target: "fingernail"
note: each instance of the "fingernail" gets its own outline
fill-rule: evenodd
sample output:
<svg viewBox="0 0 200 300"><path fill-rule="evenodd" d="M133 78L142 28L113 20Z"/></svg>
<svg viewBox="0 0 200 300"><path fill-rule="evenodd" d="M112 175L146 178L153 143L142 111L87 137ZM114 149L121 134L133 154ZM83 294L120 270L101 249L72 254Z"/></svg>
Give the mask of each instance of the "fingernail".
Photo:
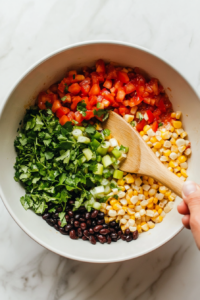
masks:
<svg viewBox="0 0 200 300"><path fill-rule="evenodd" d="M195 182L190 181L186 181L183 185L182 192L184 198L184 196L186 197L195 192L196 190L197 192L197 186Z"/></svg>

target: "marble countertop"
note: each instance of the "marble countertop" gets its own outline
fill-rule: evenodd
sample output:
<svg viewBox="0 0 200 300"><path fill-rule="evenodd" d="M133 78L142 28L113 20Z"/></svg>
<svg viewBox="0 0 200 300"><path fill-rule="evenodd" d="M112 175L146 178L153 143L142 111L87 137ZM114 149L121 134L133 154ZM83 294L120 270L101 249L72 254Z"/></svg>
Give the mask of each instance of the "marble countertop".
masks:
<svg viewBox="0 0 200 300"><path fill-rule="evenodd" d="M72 0L1 0L0 19L0 102L4 99L13 84L24 71L39 59L53 50L77 42L86 40L103 39L121 40L138 44L154 51L169 61L183 73L200 95L200 43L199 34L200 22L199 13L200 1L172 0L165 1L155 0ZM10 216L0 200L0 299L5 300L13 299L20 300L71 300L100 299L131 300L178 300L199 299L200 254L195 245L190 232L185 230L165 245L153 252L140 258L124 262L112 264L88 264L63 258L46 250L28 237L17 225Z"/></svg>

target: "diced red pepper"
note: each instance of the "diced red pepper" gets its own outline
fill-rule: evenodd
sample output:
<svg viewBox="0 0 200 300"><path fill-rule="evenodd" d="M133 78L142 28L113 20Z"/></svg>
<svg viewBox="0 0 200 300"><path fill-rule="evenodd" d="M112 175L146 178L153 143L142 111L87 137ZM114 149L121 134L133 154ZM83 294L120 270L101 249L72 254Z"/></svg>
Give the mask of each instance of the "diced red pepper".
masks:
<svg viewBox="0 0 200 300"><path fill-rule="evenodd" d="M59 121L62 126L67 122L71 120L65 115L63 115L60 119L59 117Z"/></svg>
<svg viewBox="0 0 200 300"><path fill-rule="evenodd" d="M105 73L106 70L104 61L101 59L99 59L96 63L96 72L101 73Z"/></svg>
<svg viewBox="0 0 200 300"><path fill-rule="evenodd" d="M121 102L124 100L126 94L124 90L124 88L120 88L117 93L116 100L116 101Z"/></svg>
<svg viewBox="0 0 200 300"><path fill-rule="evenodd" d="M86 120L88 120L94 117L94 115L93 110L89 110L87 111L86 112L86 116L83 118Z"/></svg>
<svg viewBox="0 0 200 300"><path fill-rule="evenodd" d="M166 107L164 103L163 99L161 99L158 104L158 108L159 108L161 112L166 112Z"/></svg>
<svg viewBox="0 0 200 300"><path fill-rule="evenodd" d="M112 80L110 79L106 79L106 80L103 85L105 88L110 89L112 88Z"/></svg>
<svg viewBox="0 0 200 300"><path fill-rule="evenodd" d="M71 111L70 111L67 116L68 117L70 121L75 119L75 113Z"/></svg>
<svg viewBox="0 0 200 300"><path fill-rule="evenodd" d="M153 122L154 118L154 117L153 113L149 110L147 110L146 113L148 117L148 123L151 124Z"/></svg>
<svg viewBox="0 0 200 300"><path fill-rule="evenodd" d="M131 82L129 82L124 86L126 94L129 94L135 91L136 90L136 86Z"/></svg>
<svg viewBox="0 0 200 300"><path fill-rule="evenodd" d="M136 126L136 130L140 132L141 131L142 131L144 127L146 124L146 123L145 119L142 119Z"/></svg>
<svg viewBox="0 0 200 300"><path fill-rule="evenodd" d="M76 111L75 114L75 120L80 124L84 119L83 115L78 111Z"/></svg>
<svg viewBox="0 0 200 300"><path fill-rule="evenodd" d="M82 98L78 96L74 96L76 97L73 97L71 106L71 110L75 110L77 106L78 103L82 101Z"/></svg>
<svg viewBox="0 0 200 300"><path fill-rule="evenodd" d="M98 83L94 84L93 83L93 87L92 85L90 92L89 93L89 95L98 95L100 92L100 87Z"/></svg>
<svg viewBox="0 0 200 300"><path fill-rule="evenodd" d="M54 101L54 102L51 109L52 109L53 114L54 113L62 106L60 101L58 100Z"/></svg>
<svg viewBox="0 0 200 300"><path fill-rule="evenodd" d="M69 86L68 91L74 95L77 95L81 90L81 88L79 84L77 83L73 83L73 84Z"/></svg>
<svg viewBox="0 0 200 300"><path fill-rule="evenodd" d="M158 128L158 124L156 120L152 125L153 126L151 126L153 131L156 132Z"/></svg>
<svg viewBox="0 0 200 300"><path fill-rule="evenodd" d="M129 82L130 79L129 78L126 72L120 71L118 71L117 74L118 78L122 83L126 83Z"/></svg>

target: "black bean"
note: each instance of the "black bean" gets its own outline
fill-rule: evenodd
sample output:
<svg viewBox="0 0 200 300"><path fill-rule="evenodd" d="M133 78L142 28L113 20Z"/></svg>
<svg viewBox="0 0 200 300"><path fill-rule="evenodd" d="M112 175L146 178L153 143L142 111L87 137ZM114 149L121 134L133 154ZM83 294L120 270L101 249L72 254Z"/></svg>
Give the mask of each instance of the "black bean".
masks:
<svg viewBox="0 0 200 300"><path fill-rule="evenodd" d="M98 216L97 214L98 219L104 219L104 213L102 212L98 212Z"/></svg>
<svg viewBox="0 0 200 300"><path fill-rule="evenodd" d="M114 221L113 221L109 223L110 227L115 227L116 226L116 222Z"/></svg>
<svg viewBox="0 0 200 300"><path fill-rule="evenodd" d="M74 227L70 224L68 224L65 226L65 230L68 231L72 230L73 228Z"/></svg>
<svg viewBox="0 0 200 300"><path fill-rule="evenodd" d="M65 218L67 222L68 222L70 218L69 215L65 215Z"/></svg>
<svg viewBox="0 0 200 300"><path fill-rule="evenodd" d="M98 210L94 210L91 214L91 218L93 218L93 219L97 217L98 213Z"/></svg>
<svg viewBox="0 0 200 300"><path fill-rule="evenodd" d="M126 236L126 241L128 242L132 241L133 237L132 234L130 234Z"/></svg>
<svg viewBox="0 0 200 300"><path fill-rule="evenodd" d="M69 205L66 205L65 211L68 212L69 210Z"/></svg>
<svg viewBox="0 0 200 300"><path fill-rule="evenodd" d="M119 236L118 235L117 240L121 239L121 236Z"/></svg>
<svg viewBox="0 0 200 300"><path fill-rule="evenodd" d="M104 219L101 219L97 221L98 226L99 225L103 225L105 223Z"/></svg>
<svg viewBox="0 0 200 300"><path fill-rule="evenodd" d="M63 209L61 208L63 207L59 207L55 210L59 213L60 211L61 213Z"/></svg>
<svg viewBox="0 0 200 300"><path fill-rule="evenodd" d="M54 228L58 231L59 231L59 227L56 223L54 226Z"/></svg>
<svg viewBox="0 0 200 300"><path fill-rule="evenodd" d="M80 224L81 229L84 230L87 228L87 224L84 222Z"/></svg>
<svg viewBox="0 0 200 300"><path fill-rule="evenodd" d="M57 213L53 213L52 216L52 218L57 219L59 218L59 214Z"/></svg>
<svg viewBox="0 0 200 300"><path fill-rule="evenodd" d="M114 228L109 228L109 229L111 233L116 233L116 232Z"/></svg>
<svg viewBox="0 0 200 300"><path fill-rule="evenodd" d="M94 228L97 224L95 220L93 220L91 225L92 225Z"/></svg>
<svg viewBox="0 0 200 300"><path fill-rule="evenodd" d="M120 230L120 226L118 224L113 228L117 231L119 231Z"/></svg>
<svg viewBox="0 0 200 300"><path fill-rule="evenodd" d="M118 236L121 236L122 235L122 231L120 230L117 232Z"/></svg>
<svg viewBox="0 0 200 300"><path fill-rule="evenodd" d="M94 232L93 228L90 228L88 229L89 233L93 235L94 233Z"/></svg>
<svg viewBox="0 0 200 300"><path fill-rule="evenodd" d="M68 203L69 205L73 205L75 201L73 200L69 200Z"/></svg>
<svg viewBox="0 0 200 300"><path fill-rule="evenodd" d="M136 240L138 237L138 231L137 230L132 233L133 237L133 240Z"/></svg>
<svg viewBox="0 0 200 300"><path fill-rule="evenodd" d="M112 239L117 239L117 233L111 233L110 235Z"/></svg>
<svg viewBox="0 0 200 300"><path fill-rule="evenodd" d="M104 226L102 227L108 229L108 225L106 224L101 225Z"/></svg>
<svg viewBox="0 0 200 300"><path fill-rule="evenodd" d="M74 225L72 224L74 224L74 218L72 218L69 220L70 224Z"/></svg>
<svg viewBox="0 0 200 300"><path fill-rule="evenodd" d="M121 238L124 242L126 240L126 236L123 234L121 234Z"/></svg>
<svg viewBox="0 0 200 300"><path fill-rule="evenodd" d="M80 216L80 214L75 214L74 218L75 220L79 220Z"/></svg>
<svg viewBox="0 0 200 300"><path fill-rule="evenodd" d="M91 219L88 219L86 222L87 226L90 227L91 227L92 223Z"/></svg>
<svg viewBox="0 0 200 300"><path fill-rule="evenodd" d="M43 214L42 218L45 220L49 218L50 216L50 214L48 213L44 213L46 214Z"/></svg>
<svg viewBox="0 0 200 300"><path fill-rule="evenodd" d="M81 228L79 228L78 227L77 232L78 237L82 237L83 235Z"/></svg>
<svg viewBox="0 0 200 300"><path fill-rule="evenodd" d="M90 243L95 245L96 244L96 240L94 236L92 235L88 237L90 238L89 239Z"/></svg>
<svg viewBox="0 0 200 300"><path fill-rule="evenodd" d="M107 229L104 228L100 230L99 233L103 235L106 235L110 233L110 231L111 230Z"/></svg>
<svg viewBox="0 0 200 300"><path fill-rule="evenodd" d="M46 219L46 222L49 224L47 225L54 226L54 220L52 219Z"/></svg>
<svg viewBox="0 0 200 300"><path fill-rule="evenodd" d="M81 213L86 211L86 208L84 206L80 206L82 207L79 207L78 211L81 212Z"/></svg>
<svg viewBox="0 0 200 300"><path fill-rule="evenodd" d="M71 218L75 216L74 215L73 211L70 210L68 213L68 214Z"/></svg>
<svg viewBox="0 0 200 300"><path fill-rule="evenodd" d="M69 233L70 238L73 239L77 239L76 233L74 229L72 229Z"/></svg>
<svg viewBox="0 0 200 300"><path fill-rule="evenodd" d="M77 221L74 221L74 225L75 227L79 227L80 224L79 221L75 220Z"/></svg>
<svg viewBox="0 0 200 300"><path fill-rule="evenodd" d="M99 242L103 244L107 241L106 237L102 235L98 235L97 237Z"/></svg>
<svg viewBox="0 0 200 300"><path fill-rule="evenodd" d="M85 213L85 217L87 220L91 218L90 214L91 213L87 212Z"/></svg>
<svg viewBox="0 0 200 300"><path fill-rule="evenodd" d="M64 228L59 228L59 232L64 235L68 235L68 232L65 231Z"/></svg>
<svg viewBox="0 0 200 300"><path fill-rule="evenodd" d="M94 227L94 232L98 232L104 227L102 225L98 225Z"/></svg>
<svg viewBox="0 0 200 300"><path fill-rule="evenodd" d="M117 238L111 240L114 242L117 242Z"/></svg>
<svg viewBox="0 0 200 300"><path fill-rule="evenodd" d="M130 229L126 229L125 232L126 235L129 235L130 233Z"/></svg>
<svg viewBox="0 0 200 300"><path fill-rule="evenodd" d="M110 236L108 234L107 236L107 243L110 244L112 240Z"/></svg>
<svg viewBox="0 0 200 300"><path fill-rule="evenodd" d="M83 241L87 240L87 237L83 235L82 238L82 240L85 240Z"/></svg>
<svg viewBox="0 0 200 300"><path fill-rule="evenodd" d="M81 222L86 222L86 219L82 217L80 217L79 220Z"/></svg>
<svg viewBox="0 0 200 300"><path fill-rule="evenodd" d="M87 236L85 237L89 238L89 232L86 228L83 232L84 236Z"/></svg>

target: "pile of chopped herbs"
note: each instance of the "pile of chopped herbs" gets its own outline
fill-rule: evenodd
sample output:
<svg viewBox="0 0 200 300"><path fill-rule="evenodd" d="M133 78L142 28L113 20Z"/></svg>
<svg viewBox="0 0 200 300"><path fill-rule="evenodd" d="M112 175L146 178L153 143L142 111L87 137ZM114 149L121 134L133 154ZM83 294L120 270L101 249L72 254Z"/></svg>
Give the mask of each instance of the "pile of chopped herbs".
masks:
<svg viewBox="0 0 200 300"><path fill-rule="evenodd" d="M100 132L96 130L96 127L87 123L82 126L73 126L71 122L67 122L64 126L60 125L58 118L54 115L50 109L44 110L40 110L36 107L31 107L26 113L20 130L14 144L17 154L15 166L15 180L21 182L25 189L26 193L20 200L25 209L31 209L38 214L42 214L48 206L48 202L52 202L50 212L54 212L56 208L62 206L64 211L68 200L75 200L74 210L78 209L83 204L89 212L93 208L100 209L101 203L106 201L111 190L116 187L116 181L112 180L113 174L115 171L112 165L101 167L102 158L99 154L102 150L102 144L105 149L105 137L110 134L108 129ZM116 170L116 160L113 156L112 161L115 165ZM92 155L89 157L83 152L85 151ZM76 136L78 132L82 136L80 137Z"/></svg>

